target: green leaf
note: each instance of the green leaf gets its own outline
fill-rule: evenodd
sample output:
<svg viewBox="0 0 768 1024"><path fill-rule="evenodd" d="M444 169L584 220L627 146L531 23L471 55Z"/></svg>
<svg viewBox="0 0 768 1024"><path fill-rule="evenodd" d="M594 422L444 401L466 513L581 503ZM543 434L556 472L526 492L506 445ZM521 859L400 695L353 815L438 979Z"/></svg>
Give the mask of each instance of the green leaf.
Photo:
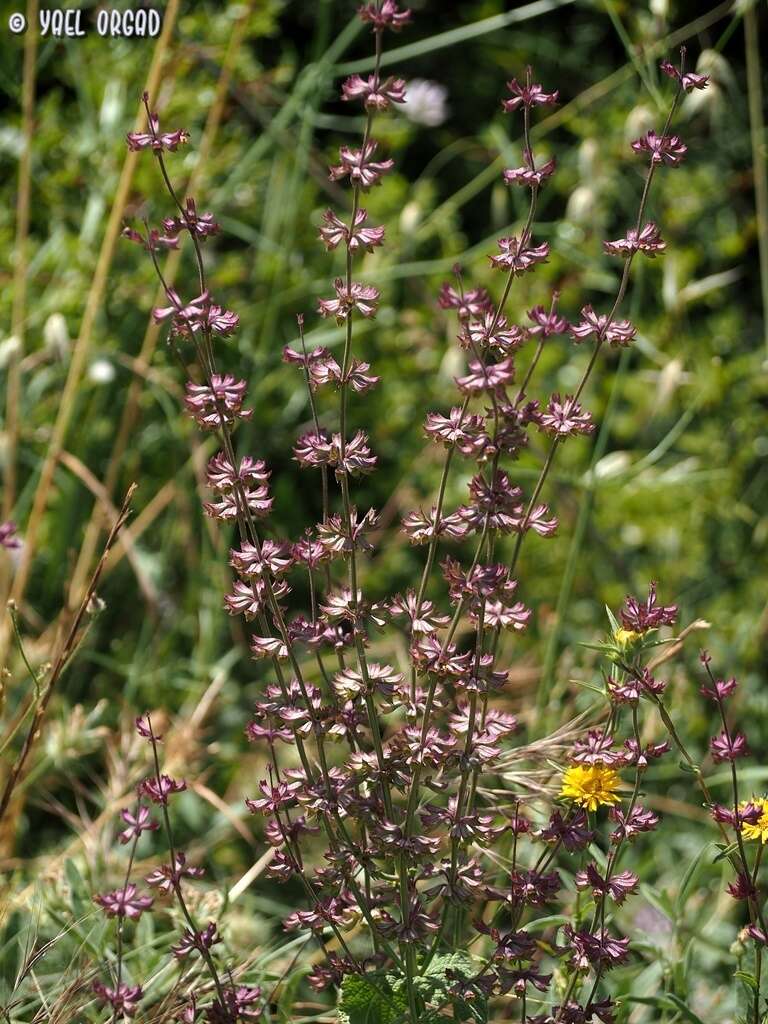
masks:
<svg viewBox="0 0 768 1024"><path fill-rule="evenodd" d="M690 1024L705 1024L705 1022L688 1007L681 998L671 993L657 996L645 997L627 995L623 998L627 1002L650 1006L663 1010L675 1010L681 1015L682 1019Z"/></svg>
<svg viewBox="0 0 768 1024"><path fill-rule="evenodd" d="M757 990L757 981L754 975L745 971L737 971L733 976L755 991Z"/></svg>
<svg viewBox="0 0 768 1024"><path fill-rule="evenodd" d="M293 1008L297 993L303 979L311 969L311 965L305 963L293 970L283 982L277 1005L278 1019L285 1024L289 1024L296 1017Z"/></svg>
<svg viewBox="0 0 768 1024"><path fill-rule="evenodd" d="M466 953L459 952L434 957L423 974L414 978L414 986L419 995L428 1002L447 991L451 980L447 976L448 971L455 972L465 977L469 978L476 972L471 958Z"/></svg>
<svg viewBox="0 0 768 1024"><path fill-rule="evenodd" d="M374 982L370 976L352 974L346 976L342 982L338 1013L339 1024L392 1024L407 1012L407 1002L404 992L392 992L384 978L378 975Z"/></svg>
<svg viewBox="0 0 768 1024"><path fill-rule="evenodd" d="M678 918L682 916L691 891L697 884L702 871L709 866L706 857L712 843L706 843L691 861L682 879L675 903L675 917Z"/></svg>
<svg viewBox="0 0 768 1024"><path fill-rule="evenodd" d="M728 857L738 849L738 842L734 842L726 846L723 844L716 844L720 851L714 859L713 863L717 863Z"/></svg>

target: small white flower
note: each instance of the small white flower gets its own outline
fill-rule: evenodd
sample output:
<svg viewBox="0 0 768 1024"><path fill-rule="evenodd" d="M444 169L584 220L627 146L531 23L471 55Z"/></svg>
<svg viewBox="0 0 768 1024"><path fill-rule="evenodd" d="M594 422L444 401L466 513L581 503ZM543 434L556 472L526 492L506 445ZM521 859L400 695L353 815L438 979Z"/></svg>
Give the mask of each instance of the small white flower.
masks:
<svg viewBox="0 0 768 1024"><path fill-rule="evenodd" d="M43 338L45 348L62 360L66 358L69 352L70 342L66 319L59 313L54 313L47 318L43 328Z"/></svg>
<svg viewBox="0 0 768 1024"><path fill-rule="evenodd" d="M22 350L20 339L16 335L12 335L0 343L0 369L5 369L12 359L18 356Z"/></svg>
<svg viewBox="0 0 768 1024"><path fill-rule="evenodd" d="M98 384L106 384L111 382L115 377L115 369L113 364L107 359L101 358L93 361L89 366L88 375L91 382Z"/></svg>
<svg viewBox="0 0 768 1024"><path fill-rule="evenodd" d="M420 79L411 79L408 83L403 109L406 117L414 123L430 127L434 127L444 123L448 115L447 98L447 89L439 83L432 81Z"/></svg>

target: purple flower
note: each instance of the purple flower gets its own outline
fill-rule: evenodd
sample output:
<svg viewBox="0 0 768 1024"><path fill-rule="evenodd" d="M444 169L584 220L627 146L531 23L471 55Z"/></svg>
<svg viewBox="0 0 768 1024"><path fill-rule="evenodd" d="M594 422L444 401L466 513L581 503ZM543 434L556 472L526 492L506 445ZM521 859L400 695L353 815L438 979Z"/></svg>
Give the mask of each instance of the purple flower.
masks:
<svg viewBox="0 0 768 1024"><path fill-rule="evenodd" d="M517 531L522 527L523 513L520 488L512 485L509 475L504 470L497 470L489 484L482 475L475 475L469 483L470 504L459 509L457 514L473 529L483 528L486 518L490 526L505 533Z"/></svg>
<svg viewBox="0 0 768 1024"><path fill-rule="evenodd" d="M225 337L230 335L236 330L239 325L239 316L232 311L223 309L220 305L211 304L207 309L201 325L207 325L213 333ZM191 329L196 329L194 324Z"/></svg>
<svg viewBox="0 0 768 1024"><path fill-rule="evenodd" d="M523 520L518 528L518 532L524 532L530 529L544 537L552 536L556 532L558 525L558 520L555 516L550 517L550 512L549 507L543 503L536 506L527 517Z"/></svg>
<svg viewBox="0 0 768 1024"><path fill-rule="evenodd" d="M258 487L266 486L271 475L263 460L255 460L249 456L244 456L240 461L236 471L224 452L220 452L209 460L206 470L206 479L208 484L212 489L223 492L227 492L235 488L238 483L245 489L253 485Z"/></svg>
<svg viewBox="0 0 768 1024"><path fill-rule="evenodd" d="M648 152L651 156L651 163L656 164L664 163L670 166L678 166L682 161L688 149L677 135L659 136L651 129L645 136L632 142L631 145L633 150L638 153Z"/></svg>
<svg viewBox="0 0 768 1024"><path fill-rule="evenodd" d="M449 447L455 446L461 454L468 456L476 456L486 444L487 436L483 428L483 416L464 413L461 407L457 406L452 408L448 417L435 413L428 413L424 429L426 434L435 441Z"/></svg>
<svg viewBox="0 0 768 1024"><path fill-rule="evenodd" d="M247 621L251 621L259 616L266 606L269 597L266 580L259 578L255 578L246 583L239 580L234 580L232 592L224 596L224 608L231 615L243 615ZM283 581L274 581L271 585L272 594L277 599L284 597L290 592L290 587Z"/></svg>
<svg viewBox="0 0 768 1024"><path fill-rule="evenodd" d="M607 314L596 314L591 305L585 305L581 311L582 322L571 326L570 331L572 337L577 343L593 336L600 341L605 340L614 346L627 346L635 336L636 332L629 320L614 321L609 319Z"/></svg>
<svg viewBox="0 0 768 1024"><path fill-rule="evenodd" d="M266 540L258 547L246 541L243 542L241 548L230 552L230 564L244 579L265 578L270 574L280 575L288 571L293 564L294 559L291 545L286 542Z"/></svg>
<svg viewBox="0 0 768 1024"><path fill-rule="evenodd" d="M94 901L104 909L109 917L116 917L134 919L138 919L144 911L149 909L154 902L151 896L139 895L136 884L129 883L122 888L95 896Z"/></svg>
<svg viewBox="0 0 768 1024"><path fill-rule="evenodd" d="M311 910L305 911L301 910L291 913L283 922L283 926L286 931L305 929L321 932L329 922L347 929L356 920L355 901L350 892L342 891L340 894L317 900Z"/></svg>
<svg viewBox="0 0 768 1024"><path fill-rule="evenodd" d="M349 511L349 522L345 523L343 515L337 514L330 515L326 522L317 526L318 542L328 558L338 555L348 556L353 550L371 552L373 547L366 535L378 527L379 517L373 508L359 519L357 509L353 507Z"/></svg>
<svg viewBox="0 0 768 1024"><path fill-rule="evenodd" d="M760 945L768 946L768 936L761 928L756 925L749 925L745 930L747 935Z"/></svg>
<svg viewBox="0 0 768 1024"><path fill-rule="evenodd" d="M157 229L151 229L146 237L128 226L124 226L122 233L123 237L142 246L148 252L154 252L164 249L178 249L178 235L161 235Z"/></svg>
<svg viewBox="0 0 768 1024"><path fill-rule="evenodd" d="M375 185L380 183L381 177L393 168L395 162L391 159L376 162L370 159L379 145L375 140L369 140L362 149L354 150L346 146L340 147L339 154L340 164L329 167L329 176L331 181L337 181L348 176L352 185L357 186L364 191Z"/></svg>
<svg viewBox="0 0 768 1024"><path fill-rule="evenodd" d="M506 184L540 188L554 172L556 168L556 162L554 158L547 161L535 169L531 164L530 156L526 150L524 156L525 162L524 166L505 169L503 173L503 179Z"/></svg>
<svg viewBox="0 0 768 1024"><path fill-rule="evenodd" d="M435 916L426 911L418 897L414 895L410 901L408 911L403 921L396 921L385 911L381 911L381 918L380 929L385 936L396 938L398 941L416 943L439 930L439 923Z"/></svg>
<svg viewBox="0 0 768 1024"><path fill-rule="evenodd" d="M156 323L160 323L167 319L171 318L174 329L182 333L190 327L194 330L198 330L210 301L210 294L205 290L198 296L185 304L175 290L167 287L166 294L172 305L153 309L153 317Z"/></svg>
<svg viewBox="0 0 768 1024"><path fill-rule="evenodd" d="M360 99L368 110L384 111L393 103L405 103L405 81L399 78L389 77L382 81L374 74L365 79L358 75L353 75L342 84L342 99L346 101Z"/></svg>
<svg viewBox="0 0 768 1024"><path fill-rule="evenodd" d="M643 748L639 747L637 741L633 736L624 741L624 747L626 752L624 755L624 763L627 765L635 765L639 767L644 768L648 766L650 760L658 759L670 750L670 745L668 740L657 744L649 743Z"/></svg>
<svg viewBox="0 0 768 1024"><path fill-rule="evenodd" d="M702 90L708 87L709 80L709 76L696 74L691 72L683 72L670 62L665 60L660 63L660 69L664 73L678 82L684 91L688 92L694 89Z"/></svg>
<svg viewBox="0 0 768 1024"><path fill-rule="evenodd" d="M402 529L409 537L412 543L417 544L427 543L437 536L443 536L456 540L463 539L468 533L467 526L461 517L455 513L438 517L437 509L434 505L428 514L421 510L409 512L402 520Z"/></svg>
<svg viewBox="0 0 768 1024"><path fill-rule="evenodd" d="M484 629L511 629L517 632L524 630L527 626L533 613L521 601L510 605L498 599L496 600L488 600L485 604L483 623ZM479 614L474 608L470 608L469 618L475 623L479 622Z"/></svg>
<svg viewBox="0 0 768 1024"><path fill-rule="evenodd" d="M294 447L294 457L301 466L314 466L327 465L335 467L337 475L347 473L352 474L372 472L375 467L377 459L371 452L366 434L359 430L344 446L343 454L340 434L333 434L330 439L324 432L317 433L313 432L302 435Z"/></svg>
<svg viewBox="0 0 768 1024"><path fill-rule="evenodd" d="M111 1006L116 1016L133 1017L138 1009L138 1004L144 994L140 986L130 986L122 981L117 988L109 987L97 981L93 985L93 990L99 999Z"/></svg>
<svg viewBox="0 0 768 1024"><path fill-rule="evenodd" d="M482 920L476 920L475 926L480 933L488 935L496 945L496 949L494 953L494 959L498 961L507 960L525 961L533 959L537 949L536 943L532 935L524 931L511 931L503 936L496 927L486 925Z"/></svg>
<svg viewBox="0 0 768 1024"><path fill-rule="evenodd" d="M576 931L569 924L565 924L564 932L573 952L571 963L576 970L583 971L593 967L602 967L605 971L623 963L627 960L629 951L629 939L616 939L603 932L599 935L593 934L584 929Z"/></svg>
<svg viewBox="0 0 768 1024"><path fill-rule="evenodd" d="M415 590L410 589L405 596L397 595L388 603L388 611L394 619L404 618L407 620L409 633L432 633L448 624L449 616L441 615L436 612L432 601L423 599L418 603Z"/></svg>
<svg viewBox="0 0 768 1024"><path fill-rule="evenodd" d="M507 82L507 87L512 94L512 99L502 100L502 105L505 112L514 112L521 107L530 108L541 105L553 105L557 103L560 92L556 90L550 93L546 93L540 84L527 82L524 86L514 78Z"/></svg>
<svg viewBox="0 0 768 1024"><path fill-rule="evenodd" d="M738 686L736 678L730 678L726 680L714 680L710 686L704 685L699 689L702 694L719 703L732 695Z"/></svg>
<svg viewBox="0 0 768 1024"><path fill-rule="evenodd" d="M226 494L217 502L203 502L203 510L209 517L227 522L236 520L244 513L246 507L251 516L262 518L271 512L274 499L268 496L267 486L254 489L243 488L242 495L235 491Z"/></svg>
<svg viewBox="0 0 768 1024"><path fill-rule="evenodd" d="M242 409L248 383L244 380L238 380L231 374L222 375L214 374L211 377L211 386L187 382L184 403L188 412L203 430L215 430L221 428L222 422L231 428L237 420L249 420L253 410Z"/></svg>
<svg viewBox="0 0 768 1024"><path fill-rule="evenodd" d="M162 736L158 734L154 733L149 713L145 713L145 716L138 716L135 720L135 727L138 735L152 742L157 743L162 741Z"/></svg>
<svg viewBox="0 0 768 1024"><path fill-rule="evenodd" d="M552 974L544 975L532 969L517 969L509 971L503 968L498 968L496 973L499 978L502 992L514 991L516 995L521 996L525 993L528 985L532 985L540 991L547 992L552 978Z"/></svg>
<svg viewBox="0 0 768 1024"><path fill-rule="evenodd" d="M751 878L742 872L738 872L735 881L728 884L727 890L730 896L736 900L755 900L757 896L757 890L753 883Z"/></svg>
<svg viewBox="0 0 768 1024"><path fill-rule="evenodd" d="M659 254L663 254L666 248L666 243L661 239L658 227L654 222L648 222L638 231L634 229L629 229L625 237L612 241L603 241L603 247L606 253L621 256L626 258L639 251L652 258Z"/></svg>
<svg viewBox="0 0 768 1024"><path fill-rule="evenodd" d="M642 748L633 736L624 740L624 764L630 766L637 766L645 769L651 761L659 758L670 751L671 747L670 742L666 740L659 743L648 743Z"/></svg>
<svg viewBox="0 0 768 1024"><path fill-rule="evenodd" d="M238 986L234 988L228 988L224 993L225 1007L218 999L214 1000L207 1012L207 1017L209 1024L229 1024L234 1020L246 1024L250 1024L261 1019L263 1012L260 987Z"/></svg>
<svg viewBox="0 0 768 1024"><path fill-rule="evenodd" d="M147 111L150 131L146 133L134 132L128 133L126 137L129 149L137 152L148 148L158 153L164 150L175 151L179 145L187 142L190 137L188 131L182 130L160 133L158 113L150 113L148 104L149 100L147 92L142 95L142 100Z"/></svg>
<svg viewBox="0 0 768 1024"><path fill-rule="evenodd" d="M561 335L567 333L570 326L567 320L556 313L556 306L559 296L557 292L552 295L551 309L547 312L543 306L538 306L528 311L527 317L536 325L527 329L531 336L539 336L547 338L553 335Z"/></svg>
<svg viewBox="0 0 768 1024"><path fill-rule="evenodd" d="M673 625L676 621L678 609L677 605L662 606L657 603L656 588L655 582L650 582L647 600L642 604L633 596L628 596L620 613L621 625L627 630L639 633L644 633L651 629L656 629L663 625Z"/></svg>
<svg viewBox="0 0 768 1024"><path fill-rule="evenodd" d="M590 412L583 410L578 401L572 396L567 396L563 400L560 394L556 393L551 396L546 411L541 414L539 420L539 429L553 436L561 439L578 434L590 434L594 429Z"/></svg>
<svg viewBox="0 0 768 1024"><path fill-rule="evenodd" d="M477 347L483 349L491 349L503 357L518 348L526 340L526 333L524 329L516 325L509 325L506 317L489 310L481 320L469 321L463 328L459 336L459 342L463 348Z"/></svg>
<svg viewBox="0 0 768 1024"><path fill-rule="evenodd" d="M301 782L280 782L273 784L263 779L258 785L263 797L256 799L246 799L246 805L252 813L274 813L295 805L297 798L297 793L301 788Z"/></svg>
<svg viewBox="0 0 768 1024"><path fill-rule="evenodd" d="M734 761L749 755L746 737L742 734L738 733L731 735L724 729L721 733L710 739L710 748L713 759L716 763L727 761Z"/></svg>
<svg viewBox="0 0 768 1024"><path fill-rule="evenodd" d="M595 901L609 896L617 905L621 905L629 894L635 893L640 880L637 875L629 871L618 873L607 878L603 878L594 864L590 862L584 870L578 871L575 876L576 888L582 890L591 888Z"/></svg>
<svg viewBox="0 0 768 1024"><path fill-rule="evenodd" d="M588 732L586 739L574 741L572 760L578 763L592 766L599 765L610 767L623 764L625 760L623 753L615 749L613 737L604 733L602 729L593 729Z"/></svg>
<svg viewBox="0 0 768 1024"><path fill-rule="evenodd" d="M514 872L510 875L509 882L510 887L508 891L489 889L489 898L501 898L512 905L523 903L529 906L539 906L553 900L561 888L561 880L557 871L543 872L529 869Z"/></svg>
<svg viewBox="0 0 768 1024"><path fill-rule="evenodd" d="M456 308L459 320L466 321L473 317L480 317L487 313L493 311L493 305L487 291L482 288L458 292L448 283L444 283L441 287L438 297L438 305L444 309Z"/></svg>
<svg viewBox="0 0 768 1024"><path fill-rule="evenodd" d="M167 218L163 220L163 226L166 231L178 234L181 230L186 229L202 241L220 231L220 226L215 220L212 213L208 212L198 214L194 198L188 196L185 201L184 215L180 217Z"/></svg>
<svg viewBox="0 0 768 1024"><path fill-rule="evenodd" d="M17 534L17 525L12 521L0 522L0 546L8 550L13 550L21 548L21 541Z"/></svg>
<svg viewBox="0 0 768 1024"><path fill-rule="evenodd" d="M468 368L470 373L462 377L455 378L457 386L462 393L468 395L475 395L487 392L494 394L502 392L507 385L513 382L515 374L512 359L508 357L500 362L485 364L478 360L470 360Z"/></svg>
<svg viewBox="0 0 768 1024"><path fill-rule="evenodd" d="M587 814L582 808L564 819L559 811L554 811L551 816L547 827L539 830L535 833L536 837L550 843L562 842L563 847L569 852L575 852L586 848L594 838L595 832L588 828L588 821Z"/></svg>
<svg viewBox="0 0 768 1024"><path fill-rule="evenodd" d="M367 218L367 211L363 209L358 209L355 214L352 231L330 208L322 215L323 225L319 230L319 236L328 250L334 250L340 243L345 242L350 252L357 252L360 248L372 253L374 248L383 244L385 230L384 226L367 228L362 226Z"/></svg>
<svg viewBox="0 0 768 1024"><path fill-rule="evenodd" d="M182 851L178 851L175 855L173 866L165 864L153 870L144 880L152 887L157 888L159 892L165 895L177 888L183 878L201 878L205 873L204 869L186 864L186 856Z"/></svg>
<svg viewBox="0 0 768 1024"><path fill-rule="evenodd" d="M611 842L615 844L625 840L632 841L637 835L654 830L660 821L659 816L653 812L636 805L627 815L619 806L612 806L609 811L609 816L618 826L611 832Z"/></svg>
<svg viewBox="0 0 768 1024"><path fill-rule="evenodd" d="M763 812L761 806L755 803L749 802L738 808L737 813L733 808L715 804L711 808L712 817L716 822L729 825L740 830L743 824L755 825L760 819Z"/></svg>
<svg viewBox="0 0 768 1024"><path fill-rule="evenodd" d="M121 817L128 827L119 833L119 840L121 844L126 844L133 839L139 837L145 831L151 831L159 829L159 825L152 820L149 809L145 805L140 805L135 815L129 810L125 809L121 811Z"/></svg>
<svg viewBox="0 0 768 1024"><path fill-rule="evenodd" d="M353 357L345 375L336 359L329 354L319 359L314 359L308 366L311 387L315 390L320 386L331 383L341 386L348 383L356 393L361 394L369 390L381 381L381 377L369 374L370 365Z"/></svg>
<svg viewBox="0 0 768 1024"><path fill-rule="evenodd" d="M498 255L489 257L491 264L494 268L510 271L516 276L532 270L538 264L548 262L550 249L549 244L545 242L537 246L529 246L526 239L519 240L515 237L506 237L498 240L500 251Z"/></svg>
<svg viewBox="0 0 768 1024"><path fill-rule="evenodd" d="M216 943L221 941L215 922L211 921L202 931L195 932L191 929L185 929L180 940L170 949L177 959L183 959L194 951L208 951Z"/></svg>
<svg viewBox="0 0 768 1024"><path fill-rule="evenodd" d="M137 789L139 796L146 796L155 803L161 805L167 805L169 795L186 790L186 782L182 780L176 780L165 774L161 774L159 778L154 776L146 778L138 785Z"/></svg>
<svg viewBox="0 0 768 1024"><path fill-rule="evenodd" d="M337 299L319 300L318 305L318 311L324 317L334 316L339 324L344 323L354 308L367 319L375 316L380 294L375 287L353 282L348 289L342 278L336 278L334 283Z"/></svg>
<svg viewBox="0 0 768 1024"><path fill-rule="evenodd" d="M377 0L362 6L358 10L358 15L362 22L372 24L374 32L388 28L394 31L400 31L411 20L411 11L407 9L400 10L394 0Z"/></svg>

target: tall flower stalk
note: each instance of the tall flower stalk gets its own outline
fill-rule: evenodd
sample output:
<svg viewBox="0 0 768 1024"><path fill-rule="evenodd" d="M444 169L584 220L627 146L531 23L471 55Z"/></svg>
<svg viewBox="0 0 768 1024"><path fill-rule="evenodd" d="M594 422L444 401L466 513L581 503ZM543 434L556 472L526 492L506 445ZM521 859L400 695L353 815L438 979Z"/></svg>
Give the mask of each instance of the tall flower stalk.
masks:
<svg viewBox="0 0 768 1024"><path fill-rule="evenodd" d="M649 161L634 227L604 248L624 261L615 297L607 314L585 305L573 324L559 312L557 293L529 311L527 325L511 324L506 310L515 281L549 260L549 245L534 240L538 196L556 167L535 154L530 131L535 109L559 100L535 81L532 70L509 82L503 110L522 117L522 165L504 171L506 183L529 190L528 212L517 234L500 239L490 264L504 275L497 303L484 288L467 287L461 267L439 293L439 306L458 315L458 342L468 363L456 382L460 398L447 412L429 412L424 431L445 453L435 505L407 513L402 528L412 543L427 545L423 569L413 589L373 600L364 587L365 561L379 517L374 509L361 513L354 500L353 478L375 471L377 460L366 432L350 430L352 403L381 381L358 353L358 318L375 319L380 289L357 279L355 259L384 245L384 228L370 223L367 196L394 166L373 136L377 115L404 102L406 83L381 72L385 33L403 29L411 17L392 0L375 0L358 12L374 36L373 73L344 81L342 100L362 104L366 115L359 148L343 146L329 176L351 186L349 210L324 212L319 232L326 249L343 253L343 269L317 310L344 330L340 362L325 348L307 349L302 314L298 317L298 343L283 350L284 359L303 371L311 423L293 447L300 468L318 471L322 518L297 541L269 537L270 473L262 460L237 453L236 425L252 416L246 404L247 383L218 369L218 349L239 326L239 316L213 301L202 250L219 225L173 185L166 157L189 140L185 131L163 132L145 96L148 131L129 135L129 146L153 152L174 212L159 227L125 233L147 250L169 301L154 312L191 377L186 386L185 410L201 429L218 435L222 450L208 464L207 478L214 495L203 511L236 533L229 559L235 577L224 608L252 624L251 653L271 670L246 731L250 741L266 744L269 767L246 806L265 820L264 837L276 849L268 872L279 881L296 880L307 903L287 916L284 927L314 934L326 957L309 975L314 988L338 987L342 1011L361 996L393 1018L416 1024L425 1012L452 1004L458 1019L482 1012L492 998L512 997L522 1022L565 1024L614 1020L612 999L599 993L607 970L628 958L629 940L610 935L610 903L620 904L635 890L636 877L617 868L626 845L658 820L637 804L646 767L666 746L642 746L637 696L616 697L633 686L631 674L608 687L609 721L577 742L563 776L561 809L541 787L513 794L513 812L491 793L518 721L494 702L509 678L499 654L502 631L521 632L532 618L517 573L524 537L533 532L546 539L558 528L557 518L540 497L563 441L593 431L592 415L580 404L603 347L630 345L636 329L619 315L637 253L654 258L666 248L655 223L645 219L655 169L680 164L686 147L669 129L683 90L705 87L705 79L664 64L678 85L665 126L632 144ZM528 1011L552 985L527 925L560 894L559 859L584 853L597 834L596 812L607 805L613 824L604 871L594 861L578 869L575 885L594 899L591 926L584 927L578 908L551 955L564 960L568 979L564 1000L535 1017ZM593 348L574 394L530 398L543 347L566 335ZM189 928L181 944L200 952L217 994L210 1018L251 1020L218 970L210 946L216 938L191 920L180 886L170 883ZM186 299L164 282L161 252L177 246L182 232L191 238L197 278ZM535 429L549 439L538 477L529 496L514 483L513 465ZM407 673L371 659L370 636L386 627L403 631L408 650ZM638 602L625 606L623 633L640 635L674 621L671 609L658 609L653 589L640 626ZM440 563L450 611L427 597L441 543L463 544L475 542L468 564L451 555ZM465 503L447 512L451 468L462 457L476 464ZM289 611L292 572L308 581L309 609ZM624 703L631 706L629 736L617 746ZM620 792L620 768L635 772L628 801ZM323 841L322 866L312 868L304 851ZM155 758L155 787L162 786L156 739L147 724ZM519 350L529 351L525 373L518 377ZM585 975L593 973L585 1004L579 1001ZM161 804L173 864L171 821ZM491 952L483 958L469 952L479 940ZM515 537L505 561L506 537Z"/></svg>

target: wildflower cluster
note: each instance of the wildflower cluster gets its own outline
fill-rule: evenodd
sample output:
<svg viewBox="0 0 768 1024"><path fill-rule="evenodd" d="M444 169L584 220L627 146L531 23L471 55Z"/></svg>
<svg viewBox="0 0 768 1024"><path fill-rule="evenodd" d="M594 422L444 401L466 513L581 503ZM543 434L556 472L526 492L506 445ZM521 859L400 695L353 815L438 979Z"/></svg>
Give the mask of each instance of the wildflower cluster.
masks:
<svg viewBox="0 0 768 1024"><path fill-rule="evenodd" d="M728 703L738 686L736 678L718 679L712 674L712 658L705 650L699 657L708 679L701 687L701 693L716 707L722 728L710 741L710 752L713 762L729 765L731 796L730 805L717 804L708 799L710 811L722 834L721 856L728 856L734 871L734 879L727 887L728 894L743 906L748 923L741 934L742 941L755 947L754 970L743 978L753 994L756 1021L761 1013L760 999L762 952L768 944L768 928L764 911L765 895L759 879L763 847L768 838L768 797L754 795L743 801L737 764L750 754L746 736L734 728L728 712ZM751 856L747 843L757 843L756 853Z"/></svg>
<svg viewBox="0 0 768 1024"><path fill-rule="evenodd" d="M375 37L374 73L342 83L342 100L361 104L365 123L360 146L342 146L329 178L351 188L349 209L324 213L318 236L328 252L342 251L342 269L316 311L341 329L344 344L339 360L327 348L307 348L301 314L297 342L283 356L303 374L312 421L292 452L298 465L319 480L323 517L298 540L269 538L270 472L260 459L235 451L235 428L249 417L247 383L217 369L219 342L238 330L239 316L211 300L201 248L217 228L214 217L177 198L164 159L188 138L185 132L162 133L147 103L149 132L129 136L130 146L152 151L177 212L158 231L125 232L148 251L168 300L153 312L196 375L186 385L185 410L201 429L217 433L223 448L208 464L206 515L237 528L229 560L235 576L223 606L250 624L252 657L268 663L268 677L245 733L270 752L266 773L246 801L274 851L269 870L273 879L298 883L307 903L286 916L284 928L314 936L325 955L308 978L313 988L339 987L343 1006L353 984L415 1024L425 1011L452 1005L458 1018L498 997L511 997L528 1024L613 1023L615 1004L598 993L605 972L629 958L629 940L612 929L610 905L620 905L637 889L637 876L617 868L624 845L656 827L657 816L638 804L642 773L668 746L641 742L638 709L642 696L659 703L663 687L639 661L657 628L674 623L675 607L658 605L653 586L645 604L629 598L605 647L618 671L606 681L609 721L574 744L562 781L561 805L543 814L529 792L514 794L514 812L494 798L492 785L518 721L495 703L510 675L499 659L500 633L524 631L532 615L516 570L525 537L551 538L559 522L541 494L561 444L595 429L582 397L603 345L629 346L636 329L619 315L635 255L658 256L666 248L655 223L644 220L656 168L679 165L686 148L668 129L682 89L701 86L679 71L677 93L661 135L649 134L632 145L648 162L636 223L605 249L623 260L616 296L606 313L585 304L572 323L558 311L558 295L528 311L526 324L511 323L505 308L514 282L550 259L549 243L533 238L539 192L556 168L532 149L531 122L537 108L555 105L559 95L535 82L531 71L509 83L503 110L522 119L522 165L504 172L504 182L528 190L528 215L517 233L500 239L489 264L502 275L498 302L483 288L466 286L460 267L438 295L439 307L456 313L458 345L467 357L451 407L427 414L424 432L445 454L436 503L406 513L401 528L413 544L426 547L421 580L405 593L372 597L364 588L363 560L371 551L379 514L354 503L354 477L374 472L378 461L367 432L350 427L353 400L379 385L380 377L356 352L355 324L375 317L382 296L376 285L358 279L355 260L382 247L386 235L368 209L368 197L394 165L373 136L375 119L405 101L407 83L380 73L385 34L406 27L411 15L391 0L376 0L358 12ZM201 929L186 912L181 881L193 871L173 848L166 804L180 784L159 772L156 737L145 723L158 770L139 792L160 807L169 837L170 862L150 876L159 892L175 896L188 924L173 954L199 953L214 983L215 1000L205 1013L210 1021L254 1019L259 996L222 981L211 950L218 938L215 923ZM576 889L592 895L592 923L576 910L543 950L525 927L546 907L564 896L557 860L564 855L583 854L594 840L603 806L611 822L606 867L591 859L573 874ZM592 343L592 353L573 394L529 397L542 349L566 337ZM194 298L182 298L164 279L158 256L185 232L190 237L197 269ZM546 436L549 445L536 482L527 494L515 483L510 466L528 444L532 429ZM122 890L101 897L102 907L122 921L149 908L127 877ZM439 561L448 600L445 610L426 595L442 542L470 542L472 559L446 554ZM372 642L385 628L398 632L409 655L399 667L371 657ZM447 482L458 459L468 459L473 469L463 504L446 509ZM308 580L310 608L289 612L292 573ZM554 1005L548 994L555 966L567 974L565 993ZM107 1000L124 1008L127 998L120 975ZM622 743L617 738L627 711L632 727ZM485 960L470 950L481 941L491 952ZM591 973L591 992L582 998L583 979ZM510 557L502 554L505 536L513 537ZM146 820L146 807L139 805L132 821Z"/></svg>
<svg viewBox="0 0 768 1024"><path fill-rule="evenodd" d="M224 982L211 952L212 946L220 941L216 922L210 920L204 928L197 924L184 890L188 881L202 877L205 870L187 863L186 854L176 846L168 809L171 796L186 790L186 782L161 772L159 746L163 738L154 731L150 714L136 718L136 732L151 745L152 772L137 785L137 801L133 809L124 809L120 814L125 827L119 834L119 843L129 846L128 862L122 886L116 890L95 895L94 901L108 917L117 919L116 953L113 984L96 981L93 989L100 1000L111 1007L114 1021L134 1016L144 995L141 984L130 984L124 980L124 928L126 920L137 921L143 913L153 910L155 899L131 880L138 843L143 833L157 831L161 826L153 817L150 805L154 804L159 810L168 851L168 863L161 864L144 877L144 883L160 897L168 897L174 901L184 920L184 930L171 952L176 960L183 961L193 954L199 954L215 994L203 1016L199 1018L194 987L191 992L191 1003L179 1008L179 1021L207 1020L211 1024L232 1024L239 1020L255 1020L260 1013L262 1005L259 988L234 987Z"/></svg>

